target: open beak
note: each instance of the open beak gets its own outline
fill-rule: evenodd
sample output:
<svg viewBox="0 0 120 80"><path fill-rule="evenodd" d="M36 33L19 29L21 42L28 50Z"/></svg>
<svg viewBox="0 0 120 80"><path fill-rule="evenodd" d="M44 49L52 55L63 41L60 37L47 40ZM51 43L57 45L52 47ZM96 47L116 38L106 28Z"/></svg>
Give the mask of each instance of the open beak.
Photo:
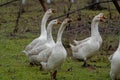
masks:
<svg viewBox="0 0 120 80"><path fill-rule="evenodd" d="M104 15L100 17L100 21L105 22L107 18L108 17L105 17Z"/></svg>

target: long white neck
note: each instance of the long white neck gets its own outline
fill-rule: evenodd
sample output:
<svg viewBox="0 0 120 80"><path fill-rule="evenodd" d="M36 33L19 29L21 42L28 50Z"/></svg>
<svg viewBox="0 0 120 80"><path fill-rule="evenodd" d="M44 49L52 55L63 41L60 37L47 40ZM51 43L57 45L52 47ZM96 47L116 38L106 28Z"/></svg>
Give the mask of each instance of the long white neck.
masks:
<svg viewBox="0 0 120 80"><path fill-rule="evenodd" d="M47 30L47 42L51 42L55 43L52 36L52 31L53 23L51 21L48 25Z"/></svg>
<svg viewBox="0 0 120 80"><path fill-rule="evenodd" d="M45 12L45 16L44 14L41 24L41 35L39 36L46 37L47 37L46 24L49 17Z"/></svg>
<svg viewBox="0 0 120 80"><path fill-rule="evenodd" d="M64 22L63 22L60 27L57 35L57 42L55 43L61 43L61 40L63 32L66 27Z"/></svg>
<svg viewBox="0 0 120 80"><path fill-rule="evenodd" d="M99 29L98 31L98 26L99 22L95 22L93 19L91 26L91 36L100 36Z"/></svg>

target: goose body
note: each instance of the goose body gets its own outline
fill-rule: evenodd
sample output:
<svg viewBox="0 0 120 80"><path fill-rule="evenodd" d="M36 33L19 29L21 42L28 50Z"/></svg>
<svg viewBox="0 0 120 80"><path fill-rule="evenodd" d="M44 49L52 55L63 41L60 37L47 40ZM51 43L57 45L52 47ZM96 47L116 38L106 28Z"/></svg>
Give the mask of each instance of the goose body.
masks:
<svg viewBox="0 0 120 80"><path fill-rule="evenodd" d="M48 23L47 32L47 42L45 44L41 45L34 49L29 53L29 58L31 63L38 63L38 64L42 61L46 61L47 59L47 55L48 57L50 53L49 53L51 48L55 45L55 43L52 36L52 29L53 25L58 24L61 22L57 19L54 20L50 21L49 25Z"/></svg>
<svg viewBox="0 0 120 80"><path fill-rule="evenodd" d="M104 17L103 13L101 13L97 15L93 18L91 26L91 36L83 40L79 41L74 40L74 41L76 45L75 46L71 44L70 44L72 51L73 57L75 58L84 60L84 62L83 66L86 66L86 63L87 59L91 57L96 54L95 51L97 51L100 47L102 43L102 39L98 29L98 25L101 20L104 20L105 17Z"/></svg>
<svg viewBox="0 0 120 80"><path fill-rule="evenodd" d="M92 37L93 38L89 38L89 40L80 44L76 46L70 46L72 47L72 51L76 53L73 53L73 57L80 59L86 60L88 58L95 54L94 52L100 48L100 44L97 40L96 42L96 39ZM94 45L93 43L94 41Z"/></svg>
<svg viewBox="0 0 120 80"><path fill-rule="evenodd" d="M111 63L111 67L110 74L112 80L119 80L120 78L120 42L119 40L119 45L117 49L111 57L111 61L110 59Z"/></svg>
<svg viewBox="0 0 120 80"><path fill-rule="evenodd" d="M61 25L58 32L57 36L57 40L55 45L53 45L55 46L51 48L51 52L46 62L41 62L42 68L45 70L50 71L51 75L51 79L56 79L57 69L62 65L65 60L67 56L67 53L63 45L61 40L63 32L66 26L64 25L71 21L71 19L68 19L68 18L64 20Z"/></svg>
<svg viewBox="0 0 120 80"><path fill-rule="evenodd" d="M29 51L30 51L35 47L37 47L37 44L41 45L45 43L47 39L47 34L46 27L46 23L48 19L54 12L54 10L52 9L48 9L43 17L41 24L41 35L37 38L33 40L30 44L26 46L25 50L23 51L28 57Z"/></svg>

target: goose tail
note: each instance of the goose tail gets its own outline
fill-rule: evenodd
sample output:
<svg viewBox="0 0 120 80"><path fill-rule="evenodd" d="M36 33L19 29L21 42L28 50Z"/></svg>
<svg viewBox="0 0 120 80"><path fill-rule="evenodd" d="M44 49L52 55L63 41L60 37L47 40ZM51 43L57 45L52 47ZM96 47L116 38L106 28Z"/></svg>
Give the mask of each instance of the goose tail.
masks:
<svg viewBox="0 0 120 80"><path fill-rule="evenodd" d="M75 46L73 44L68 44L72 47L71 48L73 52L75 50Z"/></svg>
<svg viewBox="0 0 120 80"><path fill-rule="evenodd" d="M75 46L71 44L71 43L69 44L72 49L73 47Z"/></svg>
<svg viewBox="0 0 120 80"><path fill-rule="evenodd" d="M78 44L78 41L74 40L72 41L76 44Z"/></svg>

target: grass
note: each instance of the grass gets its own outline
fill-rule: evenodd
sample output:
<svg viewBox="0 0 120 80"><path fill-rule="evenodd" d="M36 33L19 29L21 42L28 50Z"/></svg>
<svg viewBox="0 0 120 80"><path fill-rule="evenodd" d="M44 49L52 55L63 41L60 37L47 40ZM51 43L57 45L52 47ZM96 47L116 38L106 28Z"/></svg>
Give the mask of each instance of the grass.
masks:
<svg viewBox="0 0 120 80"><path fill-rule="evenodd" d="M22 55L22 50L24 50L24 47L28 44L34 39L39 36L39 29L40 21L43 15L43 14L42 10L37 2L37 1L30 2L28 1L33 1L31 0L27 1L31 4L25 7L26 11L21 17L19 24L19 31L16 35L16 36L11 35L11 33L14 28L16 18L17 14L16 13L18 10L18 2L12 3L12 5L8 5L3 7L0 7L0 12L2 16L0 16L0 80L48 80L51 78L50 77L49 73L42 71L40 71L38 66L33 66L32 68L29 64L29 61L27 57L23 54ZM110 64L108 60L108 56L113 53L116 49L118 45L118 42L120 33L116 33L120 31L118 27L120 27L118 18L119 20L120 18L118 12L115 10L113 5L111 4L112 12L111 10L112 15L112 19L110 20L110 24L106 23L100 24L100 28L103 40L103 43L99 51L95 52L98 53L98 54L90 59L89 62L92 66L96 66L96 68L84 68L80 66L84 63L82 62L72 60L69 56L63 65L59 70L58 73L57 79L60 80L111 80L109 74L110 68ZM72 36L70 36L71 33L64 32L63 37L63 43L65 46L69 55L71 54L71 51L68 45L74 39L80 40L85 38L89 36L90 30L86 26L88 23L88 21L91 21L94 15L98 14L99 13L104 11L105 15L109 16L109 12L106 10L100 11L84 10L82 11L81 12L81 17L84 25L80 32L77 33L77 37L75 38L74 35L74 30ZM58 9L58 13L54 15L54 17L63 14L63 8L67 9L67 3L62 2L61 1L59 5L48 5L48 7L52 7L52 8L56 7ZM54 38L55 38L58 28L56 26L53 31ZM79 4L79 7L83 7L86 2L84 1L86 0L81 0L82 4ZM78 14L75 14L71 15L72 18L75 19L78 17ZM72 10L76 9L76 3L72 5ZM77 22L73 22L71 25L74 27L76 27ZM30 32L25 32L25 28L30 30ZM2 0L0 3L8 1L6 0ZM109 51L108 49L111 44L112 46ZM113 31L111 31L111 28L113 28ZM88 20L88 16L89 18L91 20ZM64 6L62 5L65 4ZM59 7L62 6L64 7Z"/></svg>
<svg viewBox="0 0 120 80"><path fill-rule="evenodd" d="M0 48L0 79L3 80L36 80L49 80L49 73L43 72L45 71L40 71L38 66L31 67L29 64L29 62L25 55L21 53L21 52L28 43L31 42L32 39L26 38L8 38L10 37L2 39L0 41ZM57 79L60 80L111 80L109 75L110 65L109 61L108 61L106 56L104 55L97 55L91 59L89 63L93 65L99 66L95 68L97 69L88 68L84 68L80 66L84 63L72 60L69 58L68 57L66 61L63 65L61 69L59 69L58 74L58 75ZM70 71L67 70L70 68L72 67L72 70ZM95 61L97 62L94 62Z"/></svg>
<svg viewBox="0 0 120 80"><path fill-rule="evenodd" d="M33 80L49 80L49 74L47 74L43 71L40 71L38 66L31 67L29 64L29 62L25 55L20 52L25 48L23 46L30 42L30 40L26 39L4 39L0 40L0 44L3 44L1 45L0 46L0 74L0 79L3 80ZM109 71L110 67L106 65L108 65L108 61L104 62L101 60L98 62L92 62L92 64L97 64L95 65L100 66L104 68L98 68L94 69L88 68L81 68L82 62L74 61L68 58L65 63L64 63L62 67L58 72L58 80L104 80L110 80L109 73ZM72 70L70 71L67 70L71 67L72 67Z"/></svg>

